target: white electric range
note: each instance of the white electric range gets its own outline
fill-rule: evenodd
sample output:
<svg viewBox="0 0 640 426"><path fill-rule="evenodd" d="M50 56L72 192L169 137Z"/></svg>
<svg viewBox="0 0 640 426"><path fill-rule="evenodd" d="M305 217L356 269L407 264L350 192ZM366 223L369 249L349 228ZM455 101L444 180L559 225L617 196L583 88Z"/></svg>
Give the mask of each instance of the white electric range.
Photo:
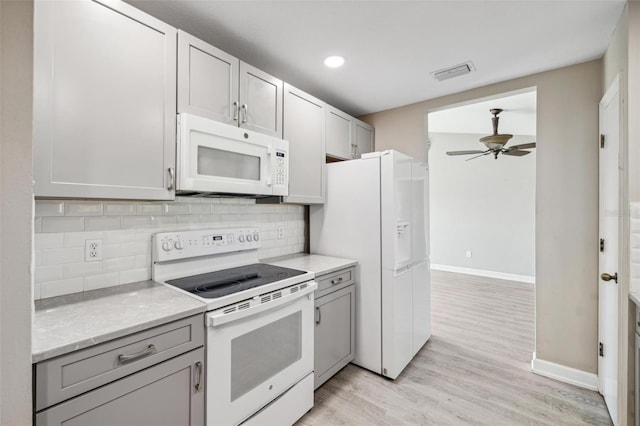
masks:
<svg viewBox="0 0 640 426"><path fill-rule="evenodd" d="M208 304L205 318L206 336L206 413L207 425L283 425L292 424L313 407L313 374L314 306L313 293L317 287L313 273L275 266L258 262L257 252L261 245L260 234L256 227L242 228L196 230L159 233L152 236L152 278L186 293Z"/></svg>

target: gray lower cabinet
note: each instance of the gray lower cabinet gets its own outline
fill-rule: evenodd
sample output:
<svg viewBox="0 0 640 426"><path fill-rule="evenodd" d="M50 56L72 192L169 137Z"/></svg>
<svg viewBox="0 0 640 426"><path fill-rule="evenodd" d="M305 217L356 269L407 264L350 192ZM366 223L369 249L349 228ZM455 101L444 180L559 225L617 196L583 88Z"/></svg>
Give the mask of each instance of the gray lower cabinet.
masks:
<svg viewBox="0 0 640 426"><path fill-rule="evenodd" d="M35 387L35 424L39 426L62 425L172 425L204 425L205 412L204 367L204 336L203 315L196 315L44 361L36 364L34 369Z"/></svg>
<svg viewBox="0 0 640 426"><path fill-rule="evenodd" d="M205 379L202 369L204 358L204 349L200 348L147 369L48 409L36 414L36 426L51 426L55 425L76 426L87 425L96 426L135 425L174 426L178 425L191 426L204 425L204 392L195 387Z"/></svg>
<svg viewBox="0 0 640 426"><path fill-rule="evenodd" d="M355 289L352 270L337 272L327 279L323 277L318 277L319 289L315 292L323 295L315 299L315 347L314 351L315 359L314 363L315 377L314 389L316 389L324 383L354 359L355 335ZM322 281L333 283L333 287L322 289Z"/></svg>
<svg viewBox="0 0 640 426"><path fill-rule="evenodd" d="M36 1L34 7L34 192L36 196L57 197L170 200L174 198L174 179L176 135L176 29L121 1L88 0L84 1Z"/></svg>

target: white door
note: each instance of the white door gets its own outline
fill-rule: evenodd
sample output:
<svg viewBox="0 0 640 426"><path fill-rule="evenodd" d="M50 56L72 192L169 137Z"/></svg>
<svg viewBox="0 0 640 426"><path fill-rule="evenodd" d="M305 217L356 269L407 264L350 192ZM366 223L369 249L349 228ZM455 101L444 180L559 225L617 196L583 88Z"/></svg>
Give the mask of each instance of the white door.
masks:
<svg viewBox="0 0 640 426"><path fill-rule="evenodd" d="M618 259L619 182L618 178L620 123L620 103L619 82L617 77L600 102L600 133L601 133L599 166L599 230L601 241L599 264L599 339L600 351L598 362L599 391L603 396L614 424L618 424L617 406L618 400L618 312L619 287L617 283Z"/></svg>

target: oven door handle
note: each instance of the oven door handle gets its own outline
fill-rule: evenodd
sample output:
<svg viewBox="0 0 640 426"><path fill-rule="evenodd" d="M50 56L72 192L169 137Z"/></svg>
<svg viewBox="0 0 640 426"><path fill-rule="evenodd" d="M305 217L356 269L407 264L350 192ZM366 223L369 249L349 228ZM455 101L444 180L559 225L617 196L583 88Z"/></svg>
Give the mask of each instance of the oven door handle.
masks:
<svg viewBox="0 0 640 426"><path fill-rule="evenodd" d="M210 327L216 327L234 321L238 320L276 308L293 302L314 292L317 288L317 283L314 281L309 281L307 287L294 293L287 294L278 299L267 302L263 304L257 304L242 310L237 310L230 313L224 313L228 308L224 308L211 312L206 315L206 324ZM253 305L254 300L260 301L262 296L257 296L251 300Z"/></svg>

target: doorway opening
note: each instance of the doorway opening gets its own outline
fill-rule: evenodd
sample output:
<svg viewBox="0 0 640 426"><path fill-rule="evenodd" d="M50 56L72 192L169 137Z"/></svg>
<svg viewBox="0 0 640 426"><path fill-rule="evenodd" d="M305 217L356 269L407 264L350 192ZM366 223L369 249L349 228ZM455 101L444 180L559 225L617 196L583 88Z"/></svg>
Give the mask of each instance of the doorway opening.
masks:
<svg viewBox="0 0 640 426"><path fill-rule="evenodd" d="M429 144L430 206L433 336L442 333L442 338L463 339L472 335L483 336L477 343L489 351L499 353L506 363L514 363L528 375L532 353L535 349L535 261L535 213L536 149L532 144L536 141L536 88L529 88L521 91L502 94L448 107L428 114L427 121ZM497 134L513 134L498 154L479 140L493 133L492 120L495 110L500 108ZM505 151L516 144L529 147L514 155ZM458 319L453 319L452 312L457 312Z"/></svg>

